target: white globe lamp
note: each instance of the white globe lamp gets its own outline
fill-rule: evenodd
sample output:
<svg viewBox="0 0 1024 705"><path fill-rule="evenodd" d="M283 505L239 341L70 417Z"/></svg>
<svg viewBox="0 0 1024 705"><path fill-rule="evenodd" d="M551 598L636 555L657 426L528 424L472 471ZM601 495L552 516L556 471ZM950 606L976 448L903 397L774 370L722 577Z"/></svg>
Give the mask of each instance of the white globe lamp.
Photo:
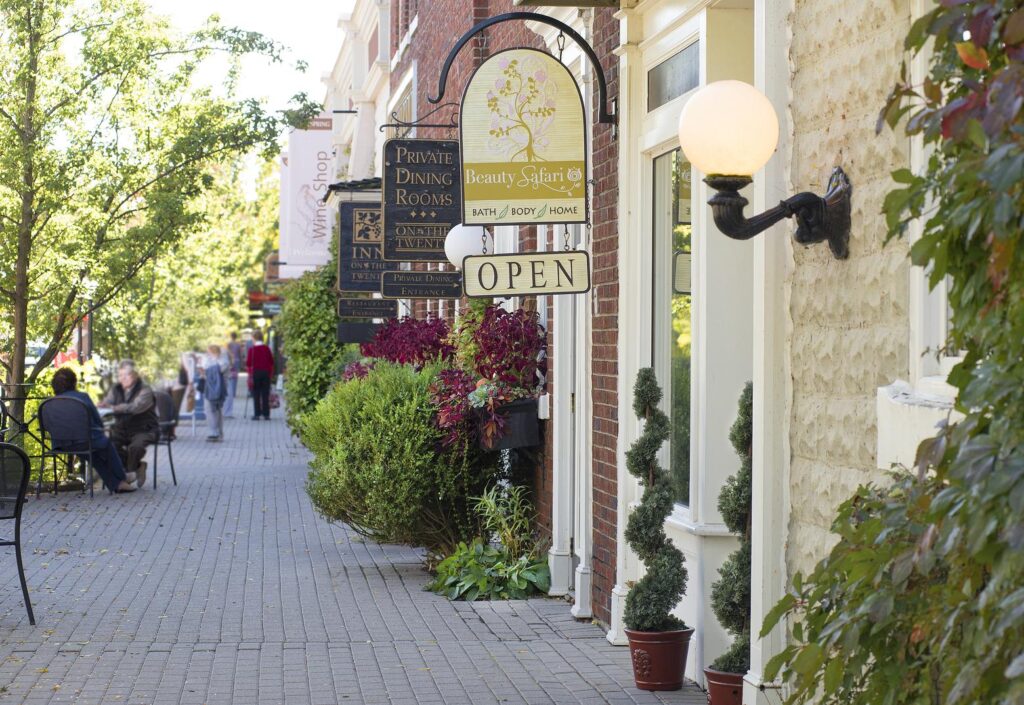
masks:
<svg viewBox="0 0 1024 705"><path fill-rule="evenodd" d="M689 162L706 175L751 176L761 169L775 151L779 136L779 124L774 108L766 96L750 84L734 80L724 80L708 84L689 99L680 114L679 125L680 145Z"/></svg>
<svg viewBox="0 0 1024 705"><path fill-rule="evenodd" d="M446 257L452 265L461 270L464 258L470 256L485 254L485 242L487 252L493 253L493 239L483 226L467 226L460 223L452 227L447 234L444 247Z"/></svg>
<svg viewBox="0 0 1024 705"><path fill-rule="evenodd" d="M704 181L716 193L708 200L716 228L723 234L736 240L747 240L765 231L785 218L795 217L798 225L794 237L799 244L827 242L836 259L848 259L851 222L851 184L844 171L838 166L834 168L824 197L808 192L798 194L759 215L748 218L743 213L748 200L739 192L752 183L752 178L770 159L777 147L779 136L779 123L774 108L766 96L750 84L734 80L712 82L698 91L685 103L679 118L679 144L689 163L705 175Z"/></svg>

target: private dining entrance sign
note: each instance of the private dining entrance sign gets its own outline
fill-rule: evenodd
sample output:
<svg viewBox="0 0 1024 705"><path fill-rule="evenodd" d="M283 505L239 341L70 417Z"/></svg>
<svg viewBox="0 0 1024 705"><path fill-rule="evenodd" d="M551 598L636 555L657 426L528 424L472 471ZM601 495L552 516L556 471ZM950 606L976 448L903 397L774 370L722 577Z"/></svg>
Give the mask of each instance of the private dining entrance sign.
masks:
<svg viewBox="0 0 1024 705"><path fill-rule="evenodd" d="M382 205L383 211L383 256L386 261L417 262L446 262L444 243L448 231L461 221L462 183L460 177L459 143L453 140L391 139L384 144Z"/></svg>
<svg viewBox="0 0 1024 705"><path fill-rule="evenodd" d="M463 291L467 297L485 297L527 295L552 295L585 293L591 288L589 255L584 251L567 250L563 251L472 256L463 259Z"/></svg>
<svg viewBox="0 0 1024 705"><path fill-rule="evenodd" d="M496 53L475 71L465 91L460 112L461 148L462 223L469 225L528 225L550 223L587 223L587 196L586 125L580 91L570 71L550 54L530 48L515 48Z"/></svg>
<svg viewBox="0 0 1024 705"><path fill-rule="evenodd" d="M381 207L379 202L342 202L339 207L338 290L342 292L379 292L381 283L381 275L387 267L383 258L382 245Z"/></svg>

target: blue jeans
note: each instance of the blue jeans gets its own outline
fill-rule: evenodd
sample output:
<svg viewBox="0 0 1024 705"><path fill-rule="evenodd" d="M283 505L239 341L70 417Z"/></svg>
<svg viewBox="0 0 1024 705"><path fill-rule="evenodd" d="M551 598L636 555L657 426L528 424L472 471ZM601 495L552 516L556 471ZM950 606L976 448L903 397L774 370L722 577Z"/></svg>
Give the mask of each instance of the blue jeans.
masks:
<svg viewBox="0 0 1024 705"><path fill-rule="evenodd" d="M231 417L233 414L233 405L237 390L238 378L236 373L233 377L229 374L227 381L227 397L224 403L223 411L224 417Z"/></svg>
<svg viewBox="0 0 1024 705"><path fill-rule="evenodd" d="M106 437L99 439L94 439L91 459L94 470L103 480L104 485L112 491L116 490L120 483L126 480L125 471L120 457L113 445Z"/></svg>

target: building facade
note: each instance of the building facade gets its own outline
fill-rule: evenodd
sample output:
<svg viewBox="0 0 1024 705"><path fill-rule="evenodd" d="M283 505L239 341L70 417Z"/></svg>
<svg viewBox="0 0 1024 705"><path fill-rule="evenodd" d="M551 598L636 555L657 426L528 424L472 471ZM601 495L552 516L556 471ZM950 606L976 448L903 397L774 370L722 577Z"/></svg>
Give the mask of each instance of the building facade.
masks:
<svg viewBox="0 0 1024 705"><path fill-rule="evenodd" d="M730 642L711 611L710 590L724 559L736 546L716 507L719 491L741 463L728 441L740 392L749 380L754 390L752 623L758 626L796 572L810 570L833 544L829 529L835 508L863 482L882 479L892 463L912 463L914 448L949 411L952 393L944 379L955 359L934 353L944 346L946 313L943 291L928 292L923 273L909 264L907 242L885 243L886 225L880 213L893 169L921 165L921 147L891 131L874 132L878 113L898 75L904 37L926 0L863 0L854 4L820 0L595 0L544 6L533 0L357 0L352 17L375 17L377 44L344 44L332 75L327 107L352 105L376 121L371 130L346 112L334 118L338 145L353 145L344 179L378 175L381 136L453 137L455 130L411 126L434 110L439 71L452 46L475 23L508 11L535 11L569 24L593 48L608 84L608 103L616 124L600 124L594 66L572 41L562 43L557 28L529 20L503 23L475 36L454 62L442 104L458 103L471 70L500 49L527 45L559 55L579 83L587 111L591 218L589 226L494 229L498 252L560 248L564 240L591 253L593 289L586 294L516 302L539 310L549 334L545 448L534 482L542 527L551 537L552 595L565 595L572 614L606 624L610 642L625 643L622 620L625 595L644 569L622 540L626 520L639 498L639 486L625 470L625 453L642 429L630 406L637 370L651 365L661 381L674 432L661 457L675 479L677 505L665 528L687 559L690 586L676 612L696 629L686 673L695 681ZM750 82L769 97L781 122L778 151L745 193L755 214L802 190L823 193L832 168L842 165L853 185L850 258L837 261L825 246L802 247L792 241L793 222L785 221L751 241L731 241L716 230L707 202L712 192L679 149L677 126L681 109L701 87L724 78ZM768 703L761 674L768 659L785 645L783 628L753 643L744 702ZM456 315L457 302L419 302L408 309L415 315ZM459 107L448 105L425 121L447 124ZM372 156L356 150L359 138L374 144ZM365 82L375 69L388 78Z"/></svg>

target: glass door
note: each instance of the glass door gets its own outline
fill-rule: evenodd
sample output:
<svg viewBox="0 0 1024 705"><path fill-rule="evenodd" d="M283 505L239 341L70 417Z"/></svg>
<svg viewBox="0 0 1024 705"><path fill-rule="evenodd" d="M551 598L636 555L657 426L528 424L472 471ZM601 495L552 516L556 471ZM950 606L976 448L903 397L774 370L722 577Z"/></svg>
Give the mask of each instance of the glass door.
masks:
<svg viewBox="0 0 1024 705"><path fill-rule="evenodd" d="M663 450L663 459L672 474L676 502L686 506L690 504L691 358L691 312L692 308L691 277L692 267L691 166L677 149L654 159L653 198L653 318L652 325L655 368L664 390L664 409L671 419L672 433L667 450Z"/></svg>

